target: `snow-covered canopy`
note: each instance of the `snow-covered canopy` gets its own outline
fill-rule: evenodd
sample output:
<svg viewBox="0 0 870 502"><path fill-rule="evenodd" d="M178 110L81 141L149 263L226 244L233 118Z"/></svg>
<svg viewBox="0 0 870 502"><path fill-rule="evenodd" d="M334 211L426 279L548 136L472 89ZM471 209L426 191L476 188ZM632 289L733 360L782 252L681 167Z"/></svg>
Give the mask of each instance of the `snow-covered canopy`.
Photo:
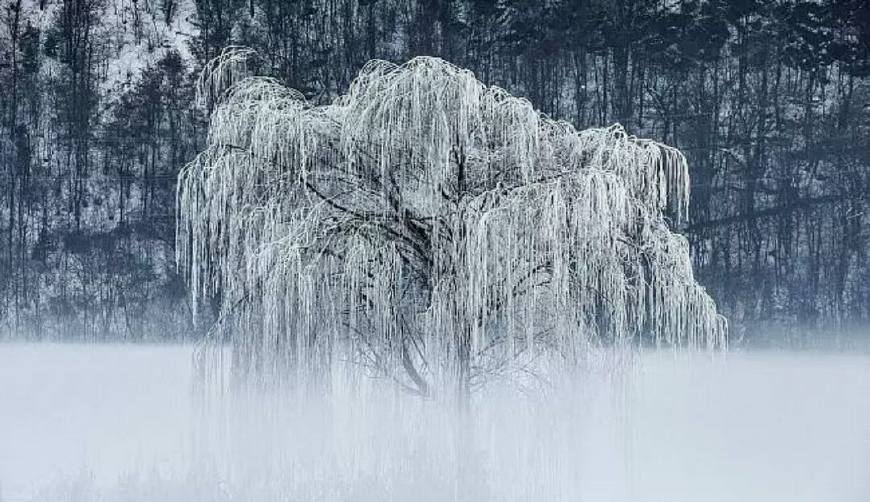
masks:
<svg viewBox="0 0 870 502"><path fill-rule="evenodd" d="M254 55L247 49L231 48L207 67L200 82L201 95L213 104L207 149L182 170L178 187L177 259L189 282L195 306L218 295L222 300L215 339L232 341L236 374L265 379L309 376L341 360L361 364L423 394L457 376L470 385L541 358L575 361L591 346L622 341L716 348L726 344L725 324L709 295L694 281L686 239L670 230L666 218L686 219L690 188L686 160L677 149L628 135L621 126L581 131L538 113L528 101L480 83L473 74L434 57L418 57L400 66L377 60L366 65L347 92L328 106L314 106L273 78L247 76L245 61Z"/></svg>

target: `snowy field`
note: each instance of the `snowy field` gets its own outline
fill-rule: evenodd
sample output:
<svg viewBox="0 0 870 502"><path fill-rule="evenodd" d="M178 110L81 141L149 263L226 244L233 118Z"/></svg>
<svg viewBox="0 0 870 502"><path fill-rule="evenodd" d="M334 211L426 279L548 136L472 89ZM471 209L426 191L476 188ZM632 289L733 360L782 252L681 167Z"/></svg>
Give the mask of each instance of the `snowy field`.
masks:
<svg viewBox="0 0 870 502"><path fill-rule="evenodd" d="M377 386L361 382L336 390L334 401L302 404L261 397L202 409L192 396L191 348L147 346L0 345L0 501L147 501L394 500L789 501L870 501L870 357L862 355L756 352L715 357L646 354L637 357L629 369L613 377L612 371L590 370L568 391L555 391L547 398L526 399L494 392L476 400L471 418L457 421L439 406L376 390Z"/></svg>

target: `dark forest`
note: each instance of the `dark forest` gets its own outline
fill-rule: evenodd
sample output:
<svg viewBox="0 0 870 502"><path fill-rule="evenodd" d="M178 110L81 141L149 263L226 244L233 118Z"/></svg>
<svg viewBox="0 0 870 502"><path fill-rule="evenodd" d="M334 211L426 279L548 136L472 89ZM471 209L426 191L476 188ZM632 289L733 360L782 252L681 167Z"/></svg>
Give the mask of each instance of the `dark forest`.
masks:
<svg viewBox="0 0 870 502"><path fill-rule="evenodd" d="M688 157L692 192L689 220L676 229L689 237L696 274L729 321L732 343L808 345L854 335L866 342L870 316L870 4L864 0L517 0L3 0L0 16L0 305L0 338L111 340L187 340L201 336L202 327L193 327L186 285L175 266L176 181L180 170L205 144L207 112L194 103L194 84L203 65L227 46L242 45L257 50L257 74L272 76L316 103L326 103L342 93L368 60L403 62L416 55L433 55L473 71L480 80L529 99L536 108L579 129L620 123L632 134L673 145Z"/></svg>

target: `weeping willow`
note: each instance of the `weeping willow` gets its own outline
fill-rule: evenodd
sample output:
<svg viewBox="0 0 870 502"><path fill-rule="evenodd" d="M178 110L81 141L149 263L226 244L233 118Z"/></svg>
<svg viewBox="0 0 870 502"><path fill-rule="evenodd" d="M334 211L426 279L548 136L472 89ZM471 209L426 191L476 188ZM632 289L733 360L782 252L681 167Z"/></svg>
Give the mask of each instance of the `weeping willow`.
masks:
<svg viewBox="0 0 870 502"><path fill-rule="evenodd" d="M328 106L315 106L274 79L248 75L247 61L255 55L246 48L229 48L204 69L198 92L212 107L207 148L182 170L178 185L177 260L191 290L195 318L204 304L219 298L219 316L208 340L216 345L230 344L233 376L258 382L305 380L348 361L424 395L457 381L466 391L496 376L544 361L574 362L595 346L619 343L719 348L726 344L726 327L713 302L693 277L687 241L667 225L687 219L689 181L686 160L677 149L629 135L621 126L580 131L540 114L525 100L481 83L470 72L433 57L417 57L400 66L381 61L367 63L347 92Z"/></svg>

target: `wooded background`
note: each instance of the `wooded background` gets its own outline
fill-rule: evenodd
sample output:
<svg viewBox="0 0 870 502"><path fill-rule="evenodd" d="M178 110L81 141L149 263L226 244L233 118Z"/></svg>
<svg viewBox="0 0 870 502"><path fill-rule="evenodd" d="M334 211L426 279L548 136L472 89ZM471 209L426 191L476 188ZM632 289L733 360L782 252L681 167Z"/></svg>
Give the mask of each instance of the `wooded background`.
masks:
<svg viewBox="0 0 870 502"><path fill-rule="evenodd" d="M690 238L696 273L730 321L732 341L807 345L850 334L870 340L870 2L863 0L308 0L1 0L0 27L0 338L119 340L191 339L205 328L193 328L183 280L176 274L174 258L175 186L178 170L203 147L207 116L193 101L193 84L202 65L229 44L247 45L257 50L256 72L276 77L320 104L344 92L359 69L372 58L402 62L416 55L436 55L475 72L480 80L526 97L543 112L582 128L621 123L632 133L679 147L689 159L692 181L690 222L678 229Z"/></svg>

